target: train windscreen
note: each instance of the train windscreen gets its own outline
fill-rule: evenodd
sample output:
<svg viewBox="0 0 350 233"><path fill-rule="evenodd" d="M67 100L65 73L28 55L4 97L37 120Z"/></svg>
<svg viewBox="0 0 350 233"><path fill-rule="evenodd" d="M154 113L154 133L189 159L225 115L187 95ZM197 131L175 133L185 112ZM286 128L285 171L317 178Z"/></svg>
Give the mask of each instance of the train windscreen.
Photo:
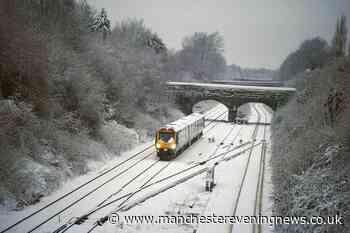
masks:
<svg viewBox="0 0 350 233"><path fill-rule="evenodd" d="M173 139L174 141L173 134L172 132L168 132L160 131L159 134L159 139L165 142L169 142L168 143L172 141Z"/></svg>

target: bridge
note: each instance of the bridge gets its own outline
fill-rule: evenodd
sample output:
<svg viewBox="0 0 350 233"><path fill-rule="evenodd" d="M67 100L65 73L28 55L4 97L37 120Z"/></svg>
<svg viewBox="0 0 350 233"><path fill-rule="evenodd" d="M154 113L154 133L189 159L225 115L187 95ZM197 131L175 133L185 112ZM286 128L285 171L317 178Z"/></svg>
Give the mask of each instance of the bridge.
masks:
<svg viewBox="0 0 350 233"><path fill-rule="evenodd" d="M258 102L266 104L274 110L285 104L288 100L295 92L295 88L286 87L266 86L235 85L228 84L212 83L178 82L167 82L167 86L166 91L169 98L176 103L185 114L189 114L192 113L192 108L194 104L204 100L215 100L227 106L229 110L229 121L233 121L236 117L239 106L251 102Z"/></svg>

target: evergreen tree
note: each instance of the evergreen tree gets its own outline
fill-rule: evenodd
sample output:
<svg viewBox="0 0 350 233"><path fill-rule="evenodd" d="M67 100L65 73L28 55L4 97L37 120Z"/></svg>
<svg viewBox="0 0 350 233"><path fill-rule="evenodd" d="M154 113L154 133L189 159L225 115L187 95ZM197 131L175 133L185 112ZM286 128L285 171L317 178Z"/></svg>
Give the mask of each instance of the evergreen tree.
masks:
<svg viewBox="0 0 350 233"><path fill-rule="evenodd" d="M108 19L106 10L103 8L102 7L101 13L95 17L94 23L93 23L91 27L92 31L95 31L102 32L103 37L103 41L105 41L106 38L109 33L111 33L111 29L110 20Z"/></svg>
<svg viewBox="0 0 350 233"><path fill-rule="evenodd" d="M157 34L150 33L148 37L146 37L144 42L145 46L153 49L158 53L165 51L166 51L166 47L162 40L158 36Z"/></svg>

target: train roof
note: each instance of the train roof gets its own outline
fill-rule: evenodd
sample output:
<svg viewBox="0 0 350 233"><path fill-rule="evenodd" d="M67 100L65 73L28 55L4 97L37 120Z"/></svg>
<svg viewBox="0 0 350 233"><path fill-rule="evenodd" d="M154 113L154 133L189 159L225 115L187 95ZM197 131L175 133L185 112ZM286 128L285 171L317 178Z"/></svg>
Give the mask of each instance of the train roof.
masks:
<svg viewBox="0 0 350 233"><path fill-rule="evenodd" d="M177 132L184 128L188 125L193 123L194 122L199 120L200 119L204 118L204 115L199 113L193 113L189 115L181 118L175 121L170 123L165 126L167 128L171 128L175 130L175 132Z"/></svg>

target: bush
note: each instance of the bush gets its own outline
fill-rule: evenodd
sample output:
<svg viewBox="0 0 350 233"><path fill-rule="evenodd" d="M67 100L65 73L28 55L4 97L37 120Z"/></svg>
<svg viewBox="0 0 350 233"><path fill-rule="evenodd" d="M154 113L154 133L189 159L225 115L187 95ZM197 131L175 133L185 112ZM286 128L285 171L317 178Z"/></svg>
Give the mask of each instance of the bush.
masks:
<svg viewBox="0 0 350 233"><path fill-rule="evenodd" d="M114 121L111 121L102 126L99 132L99 134L101 137L103 141L111 151L112 151L116 154L120 154L122 152L132 148L133 146L137 145L139 140L137 134L134 130L126 128L125 126L121 125Z"/></svg>

